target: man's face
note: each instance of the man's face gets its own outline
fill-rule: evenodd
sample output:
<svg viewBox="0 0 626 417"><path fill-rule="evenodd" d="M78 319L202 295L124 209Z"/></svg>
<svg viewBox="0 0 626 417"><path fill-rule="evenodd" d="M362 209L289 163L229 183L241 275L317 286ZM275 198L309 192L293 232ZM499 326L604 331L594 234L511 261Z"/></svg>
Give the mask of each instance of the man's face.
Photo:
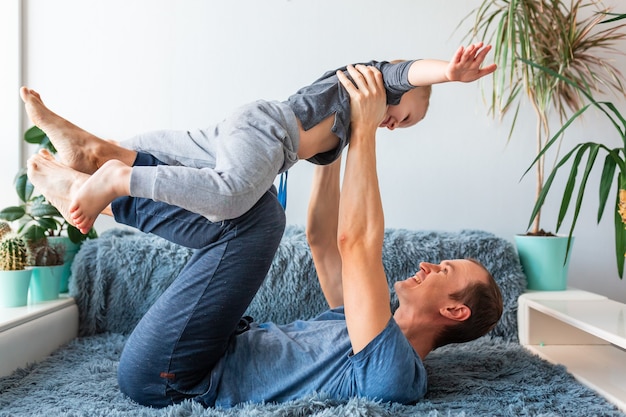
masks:
<svg viewBox="0 0 626 417"><path fill-rule="evenodd" d="M442 261L439 265L424 262L420 263L420 270L413 276L403 281L396 282L394 286L400 302L400 308L404 305L421 311L434 313L451 301L449 295L463 290L472 283L478 281L487 282L488 276L484 269L473 261L462 259Z"/></svg>
<svg viewBox="0 0 626 417"><path fill-rule="evenodd" d="M385 117L379 126L391 130L398 128L404 128L412 126L418 123L425 117L429 104L430 95L428 91L422 88L416 88L405 93L398 104L388 106Z"/></svg>

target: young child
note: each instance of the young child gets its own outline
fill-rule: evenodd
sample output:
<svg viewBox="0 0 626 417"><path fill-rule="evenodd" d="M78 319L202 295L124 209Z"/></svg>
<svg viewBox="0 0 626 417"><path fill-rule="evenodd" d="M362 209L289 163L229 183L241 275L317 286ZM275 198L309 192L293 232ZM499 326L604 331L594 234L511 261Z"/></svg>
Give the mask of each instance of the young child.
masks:
<svg viewBox="0 0 626 417"><path fill-rule="evenodd" d="M124 148L153 155L163 164L156 166L138 166L130 153L124 160L110 160L101 167L87 164L76 152L78 140L85 146L96 146L101 139L79 128L49 110L36 92L23 87L20 92L31 120L46 133L58 151L61 162L73 170L92 175L73 181L68 200L67 192L61 197L57 186L33 173L31 181L46 196L46 188L56 187L47 194L57 195L52 202L70 222L85 233L91 228L97 217L115 198L123 196L141 197L163 202L200 214L212 222L236 218L247 212L272 185L277 175L286 171L301 158L316 164L328 164L336 160L347 145L350 134L350 109L349 96L338 81L336 71L347 72L345 67L327 73L312 84L303 88L283 102L259 100L241 107L223 121L209 128L189 131L156 131L140 135L121 143ZM377 67L382 75L387 95L387 112L380 126L390 129L413 126L424 117L428 107L431 85L450 81L471 82L493 72L495 64L481 67L491 47L478 43L465 47L460 47L449 62L430 59L398 62L372 61L366 64ZM38 163L47 163L41 157Z"/></svg>

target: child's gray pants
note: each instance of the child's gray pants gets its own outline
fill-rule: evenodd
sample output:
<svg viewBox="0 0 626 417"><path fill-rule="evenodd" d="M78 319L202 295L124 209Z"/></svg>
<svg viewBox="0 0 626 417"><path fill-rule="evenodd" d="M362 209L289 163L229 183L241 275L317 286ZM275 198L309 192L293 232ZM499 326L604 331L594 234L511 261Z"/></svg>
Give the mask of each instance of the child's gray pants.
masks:
<svg viewBox="0 0 626 417"><path fill-rule="evenodd" d="M291 167L298 160L299 132L296 117L287 104L275 101L270 102L261 100L241 107L225 120L209 128L190 131L156 131L142 134L121 143L126 148L151 154L168 165L132 167L130 191L132 197L140 197L168 203L202 215L213 222L236 218L247 212L272 185L277 175Z"/></svg>

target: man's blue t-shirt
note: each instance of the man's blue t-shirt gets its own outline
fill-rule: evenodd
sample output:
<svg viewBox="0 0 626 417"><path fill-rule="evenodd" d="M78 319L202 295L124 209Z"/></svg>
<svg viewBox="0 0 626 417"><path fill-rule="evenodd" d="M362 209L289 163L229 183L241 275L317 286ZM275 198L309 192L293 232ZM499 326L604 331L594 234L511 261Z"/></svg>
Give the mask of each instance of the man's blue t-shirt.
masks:
<svg viewBox="0 0 626 417"><path fill-rule="evenodd" d="M250 330L234 338L228 350L212 372L210 389L201 399L207 406L230 407L240 403L284 402L315 393L335 399L346 399L357 396L371 399L411 404L423 397L426 393L427 375L422 362L392 317L383 331L360 352L353 354L347 330L343 308L326 311L315 319L278 326L272 323L258 324L253 323Z"/></svg>

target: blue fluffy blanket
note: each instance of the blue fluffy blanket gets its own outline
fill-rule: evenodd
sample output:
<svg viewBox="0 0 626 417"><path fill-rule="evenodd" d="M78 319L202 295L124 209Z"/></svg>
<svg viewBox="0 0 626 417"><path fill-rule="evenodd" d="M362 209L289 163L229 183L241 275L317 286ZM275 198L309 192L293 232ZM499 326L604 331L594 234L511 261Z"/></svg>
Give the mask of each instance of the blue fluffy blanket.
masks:
<svg viewBox="0 0 626 417"><path fill-rule="evenodd" d="M76 259L71 286L71 292L80 308L80 335L91 335L107 331L128 334L154 301L178 274L191 254L191 250L171 243L155 236L124 230L114 230L107 233L97 240L86 242ZM394 308L397 302L393 289L393 283L413 275L422 261L437 263L444 259L473 258L482 262L490 271L499 284L503 294L504 315L492 334L509 340L517 340L517 297L525 290L525 279L514 248L502 239L486 232L466 230L457 233L443 232L409 231L402 229L388 229L385 233L383 260ZM328 308L320 288L303 227L288 226L265 281L247 312L259 322L268 321L284 323L313 317Z"/></svg>

